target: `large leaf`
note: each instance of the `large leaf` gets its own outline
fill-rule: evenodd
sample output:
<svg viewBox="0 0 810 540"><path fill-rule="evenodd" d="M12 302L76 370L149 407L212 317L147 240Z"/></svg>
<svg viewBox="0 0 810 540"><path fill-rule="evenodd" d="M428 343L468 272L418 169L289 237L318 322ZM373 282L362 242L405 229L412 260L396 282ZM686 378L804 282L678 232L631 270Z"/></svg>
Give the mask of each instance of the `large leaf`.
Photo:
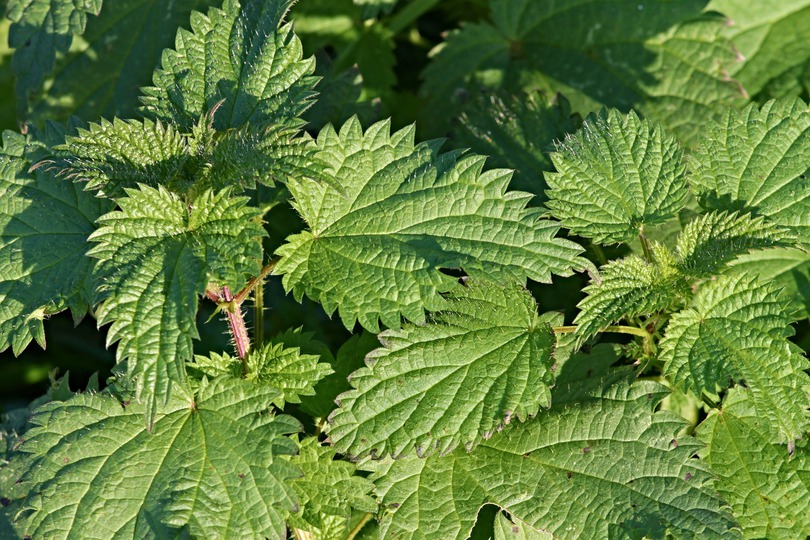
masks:
<svg viewBox="0 0 810 540"><path fill-rule="evenodd" d="M810 108L799 99L780 102L772 101L759 108L753 104L740 111L728 110L721 121L709 125L699 148L690 158L689 162L693 172L690 179L704 207L717 209L742 210L768 217L773 223L795 230L801 242L810 243L810 149Z"/></svg>
<svg viewBox="0 0 810 540"><path fill-rule="evenodd" d="M95 219L112 208L110 202L97 199L77 186L40 168L33 172L28 171L45 150L45 133L26 137L6 130L3 134L3 148L0 154L0 320L0 351L10 347L17 355L34 339L44 347L46 341L42 322L47 316L69 308L78 322L85 314L91 302L96 284L92 274L92 260L85 256L88 236L95 230ZM52 133L57 142L62 134ZM62 131L51 125L50 131Z"/></svg>
<svg viewBox="0 0 810 540"><path fill-rule="evenodd" d="M36 411L22 450L32 455L28 475L30 518L25 531L33 538L65 539L72 538L94 539L163 537L182 528L193 537L283 539L285 534L284 513L297 507L291 480L299 475L297 469L279 456L296 452L295 443L282 435L300 430L300 423L289 417L275 417L267 412L278 393L273 388L227 378L203 386L195 397L178 390L156 414L154 428L150 434L143 422L146 406L134 403L124 405L113 397L96 394L83 394L63 403L48 404Z"/></svg>
<svg viewBox="0 0 810 540"><path fill-rule="evenodd" d="M560 94L549 96L535 92L530 94L509 95L504 93L482 94L467 107L453 131L452 142L456 147L469 147L473 152L491 157L488 163L492 167L515 168L515 173L510 185L514 189L529 192L537 196L534 202L542 202L546 200L543 172L555 170L548 154L553 150L553 143L579 128L582 120L572 113L569 102Z"/></svg>
<svg viewBox="0 0 810 540"><path fill-rule="evenodd" d="M685 203L688 192L684 175L685 168L677 141L659 126L638 118L634 112L624 115L615 110L603 110L597 115L589 117L580 131L565 140L551 156L557 172L546 173L545 177L549 187L547 205L553 215L574 233L590 238L600 243L626 242L638 236L647 227L662 223L675 216Z"/></svg>
<svg viewBox="0 0 810 540"><path fill-rule="evenodd" d="M707 119L717 114L719 109L741 97L740 88L724 74L724 68L734 57L730 44L720 36L724 24L721 18L701 13L706 0L623 2L604 0L573 0L565 2L538 2L534 0L490 0L491 22L465 24L434 51L434 60L425 71L424 93L429 99L426 120L441 124L455 113L452 103L455 97L480 86L516 88L539 87L553 92L560 91L571 100L574 110L584 113L606 106L628 111L632 108L663 124L685 141L693 140Z"/></svg>
<svg viewBox="0 0 810 540"><path fill-rule="evenodd" d="M7 16L15 23L9 28L8 38L9 46L16 49L13 60L13 67L17 77L16 90L19 110L24 115L26 111L29 93L36 90L53 68L56 54L66 52L72 43L74 34L81 34L84 30L88 14L98 14L103 0L10 0L7 7Z"/></svg>
<svg viewBox="0 0 810 540"><path fill-rule="evenodd" d="M386 331L379 336L385 347L369 354L366 367L352 374L350 380L354 389L337 397L341 407L330 416L329 436L338 451L355 456L397 456L407 453L415 446L418 455L445 454L462 444L471 449L515 418L522 422L550 404L553 373L555 338L549 321L537 315L537 304L528 292L516 286L504 287L487 283L468 282L466 288L448 297L447 311L436 314L430 324Z"/></svg>
<svg viewBox="0 0 810 540"><path fill-rule="evenodd" d="M445 457L434 456L424 459L411 457L389 462L373 477L387 510L382 520L382 537L402 540L443 538L447 540L467 538L480 507L487 503L498 505L531 527L551 533L554 538L664 538L667 532L678 538L739 538L739 532L709 482L711 477L701 462L692 458L700 443L691 437L675 438L684 422L670 412L651 413L653 407L667 391L658 384L646 382L630 385L620 382L600 398L574 401L554 408L526 424L513 425L467 454L462 448Z"/></svg>
<svg viewBox="0 0 810 540"><path fill-rule="evenodd" d="M327 126L318 136L321 159L332 167L333 176L342 184L343 194L331 186L306 179L291 179L288 185L296 207L309 226L309 230L293 236L277 252L282 257L275 270L284 276L283 285L300 299L304 294L322 303L329 314L338 308L341 318L350 329L357 319L365 328L378 332L378 317L389 327L399 327L401 315L415 322L424 321L424 309L436 309L442 305L438 292L449 290L457 282L439 269L461 268L470 275L500 279L550 281L552 273L566 276L588 264L578 256L582 249L571 241L555 238L560 224L540 219L540 210L525 208L530 195L518 192L504 193L511 173L500 169L482 173L484 158L477 156L462 157L457 151L439 155L436 141L414 145L413 127L390 134L388 122L377 123L364 133L355 118L343 126L339 133Z"/></svg>
<svg viewBox="0 0 810 540"><path fill-rule="evenodd" d="M222 100L220 108L214 119L214 127L219 130L242 127L249 124L255 127L265 127L271 124L299 124L298 118L308 106L317 79L311 76L314 69L314 59L303 60L301 44L289 24L279 26L292 0L245 0L242 6L238 0L226 0L221 9L212 8L207 16L194 12L191 18L191 31L179 29L174 50L164 51L160 69L155 72L153 79L154 86L144 90L145 112L149 115L188 128Z"/></svg>
<svg viewBox="0 0 810 540"><path fill-rule="evenodd" d="M740 56L739 62L730 64L729 71L752 96L758 94L774 83L783 86L790 83L782 79L792 79L792 86L797 86L798 75L810 65L810 0L762 0L755 2L744 0L712 0L706 8L723 13L731 20L723 33L733 42Z"/></svg>
<svg viewBox="0 0 810 540"><path fill-rule="evenodd" d="M70 50L58 56L53 76L47 80L43 90L32 97L30 116L31 120L58 119L64 122L71 114L87 119L122 117L132 117L136 110L141 87L150 84L153 72L159 61L163 50L173 45L178 27L188 25L190 12L222 3L216 0L111 0L106 2L98 16L90 18L80 40L75 40Z"/></svg>
<svg viewBox="0 0 810 540"><path fill-rule="evenodd" d="M810 428L810 415L807 410L810 400L804 387L810 384L810 377L803 371L808 368L807 360L787 338L793 333L791 317L784 298L774 285L743 274L706 282L698 292L691 307L673 315L660 346L660 359L665 363L664 372L678 384L695 391L698 396L705 390L712 393L728 387L730 382L744 381L753 393L757 413L770 421L775 430L775 437L782 442L798 439Z"/></svg>
<svg viewBox="0 0 810 540"><path fill-rule="evenodd" d="M701 456L711 467L717 478L716 486L720 494L732 507L746 538L788 539L810 537L810 452L805 444L795 449L791 457L782 446L774 444L768 428L763 428L763 418L757 414L749 390L736 389L727 396L721 411L714 410L698 428L699 437L709 445L701 451Z"/></svg>
<svg viewBox="0 0 810 540"><path fill-rule="evenodd" d="M149 420L153 418L158 400L166 400L173 381L182 381L185 373L184 362L193 358L192 339L198 336L195 322L198 296L204 292L210 280L236 291L243 283L245 274L257 275L262 254L260 241L265 232L255 220L258 211L245 205L247 198L232 196L229 190L217 193L205 192L191 204L161 188L143 187L139 190L128 190L128 196L117 200L120 209L99 218L100 227L89 239L98 244L88 253L99 260L97 268L104 279L100 288L104 301L97 311L99 325L111 323L107 339L109 344L118 341L117 356L119 362L126 360L129 375L137 378L137 397L146 399Z"/></svg>

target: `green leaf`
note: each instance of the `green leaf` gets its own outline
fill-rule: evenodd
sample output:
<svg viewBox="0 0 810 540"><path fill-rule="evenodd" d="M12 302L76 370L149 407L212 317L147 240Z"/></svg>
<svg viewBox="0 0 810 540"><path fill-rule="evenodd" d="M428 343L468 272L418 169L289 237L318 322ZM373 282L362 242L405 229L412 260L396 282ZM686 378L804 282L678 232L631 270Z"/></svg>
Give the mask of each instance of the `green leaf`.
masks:
<svg viewBox="0 0 810 540"><path fill-rule="evenodd" d="M700 444L692 437L676 438L676 434L683 426L682 420L672 413L651 411L667 390L649 381L631 385L624 383L615 386L601 397L554 407L529 423L511 426L468 454L460 449L445 457L434 456L423 459L408 457L383 464L373 478L387 510L381 525L382 538L464 540L473 526L479 508L486 503L495 504L533 528L547 531L556 538L664 538L666 533L679 538L740 538L739 532L710 484L711 476L702 463L692 458Z"/></svg>
<svg viewBox="0 0 810 540"><path fill-rule="evenodd" d="M37 89L42 83L44 79L53 69L57 54L66 52L72 43L74 34L80 34L84 32L87 14L97 15L101 9L102 0L9 0L6 16L13 21L8 34L8 45L16 50L13 59L13 66L17 79L16 91L19 109L22 117L26 111L29 93Z"/></svg>
<svg viewBox="0 0 810 540"><path fill-rule="evenodd" d="M285 342L273 340L256 349L250 351L245 361L246 373L243 377L243 368L241 359L229 355L212 353L210 357L196 356L194 363L189 363L189 368L209 377L227 374L235 378L242 378L264 385L269 385L279 390L279 395L273 403L282 410L286 403L301 403L301 396L310 396L315 394L314 386L324 377L333 372L329 364L319 362L319 356L310 354L303 354L298 347L288 346Z"/></svg>
<svg viewBox="0 0 810 540"><path fill-rule="evenodd" d="M516 418L523 422L551 403L555 340L550 321L537 315L537 305L529 292L517 286L501 286L488 283L468 282L465 288L449 296L446 311L435 314L430 324L385 331L379 336L385 347L369 354L366 367L352 374L350 380L354 389L339 396L340 407L330 417L329 436L338 451L359 457L370 454L374 457L399 456L408 453L415 445L418 455L447 454L461 444L471 449Z"/></svg>
<svg viewBox="0 0 810 540"><path fill-rule="evenodd" d="M626 117L615 110L602 110L599 114L587 118L582 129L565 140L550 157L558 172L546 173L545 177L549 187L547 205L553 216L573 232L603 244L628 241L638 236L647 227L660 224L672 218L685 204L688 191L684 177L685 168L677 141L665 133L661 127L646 120L640 120L632 110Z"/></svg>
<svg viewBox="0 0 810 540"><path fill-rule="evenodd" d="M135 114L141 87L151 83L152 75L164 49L172 46L179 26L188 26L190 11L222 3L217 0L176 0L169 2L162 0L113 0L106 2L97 17L90 18L81 39L76 39L68 52L58 55L53 76L47 80L42 90L31 98L30 120L34 122L41 122L47 119L66 121L72 115L87 119L122 117L131 117Z"/></svg>
<svg viewBox="0 0 810 540"><path fill-rule="evenodd" d="M88 310L96 283L92 271L92 260L85 256L88 236L94 231L96 218L112 208L110 202L97 199L69 182L58 178L41 167L32 172L30 168L46 150L48 134L35 132L28 137L6 130L3 134L3 148L0 152L0 269L0 351L12 347L14 354L20 354L33 339L45 347L43 320L50 315L70 308L75 321L81 320ZM59 139L61 133L53 133L52 138ZM57 131L56 126L49 126L50 131Z"/></svg>
<svg viewBox="0 0 810 540"><path fill-rule="evenodd" d="M214 119L214 127L219 131L251 125L259 129L274 124L301 126L298 118L309 105L317 79L311 76L314 69L314 59L303 60L301 43L293 32L290 24L279 26L292 0L245 0L243 6L236 0L226 0L221 9L212 8L207 16L194 12L191 17L191 31L179 29L174 50L164 50L160 69L156 70L153 77L154 86L144 89L144 113L188 129L218 103L222 103Z"/></svg>
<svg viewBox="0 0 810 540"><path fill-rule="evenodd" d="M555 170L548 153L553 150L553 142L578 129L582 119L572 114L569 102L560 94L551 96L536 92L515 96L500 92L490 94L481 94L466 108L453 132L451 140L456 147L469 147L473 152L491 157L488 162L491 167L514 168L515 172L510 185L513 189L529 192L536 196L535 202L541 203L546 200L543 172Z"/></svg>
<svg viewBox="0 0 810 540"><path fill-rule="evenodd" d="M331 186L306 179L292 179L288 184L295 206L309 226L309 230L292 236L276 253L282 257L274 271L284 275L284 287L299 299L305 294L322 303L328 314L339 308L341 318L349 329L358 320L367 329L378 332L378 317L388 327L399 327L401 315L414 322L424 322L424 310L441 308L442 303L438 293L456 286L455 280L439 270L445 268L461 268L474 277L522 281L528 278L549 283L552 274L567 275L589 264L578 256L582 249L571 241L555 238L559 224L540 219L540 210L525 208L530 195L518 192L504 193L511 173L500 169L481 173L484 157L462 156L457 152L439 154L437 141L414 145L413 126L390 134L388 121L375 124L364 133L355 118L344 125L338 134L328 125L317 137L322 160L332 166L331 175L342 182L343 196Z"/></svg>
<svg viewBox="0 0 810 540"><path fill-rule="evenodd" d="M739 55L739 62L729 65L729 73L753 96L766 89L769 84L786 76L792 78L810 62L810 2L806 0L765 0L757 2L742 0L712 0L706 9L720 12L729 17L730 21L724 33L733 43Z"/></svg>
<svg viewBox="0 0 810 540"><path fill-rule="evenodd" d="M554 540L553 535L544 531L539 531L527 525L521 520L515 518L509 519L500 511L495 519L494 534L494 540Z"/></svg>
<svg viewBox="0 0 810 540"><path fill-rule="evenodd" d="M807 411L810 400L803 387L810 383L810 379L804 371L809 366L798 347L787 340L793 332L787 303L776 286L746 275L737 275L706 282L698 292L691 307L673 315L660 346L660 360L665 362L664 371L676 384L692 390L699 396L704 391L713 392L727 388L731 382L744 381L753 393L757 413L770 421L780 442L787 442L800 438L810 427L810 416Z"/></svg>
<svg viewBox="0 0 810 540"><path fill-rule="evenodd" d="M317 64L316 75L322 76L317 86L318 98L314 105L304 113L308 130L319 131L327 124L341 125L356 114L360 120L362 125L369 125L379 118L378 110L380 104L378 100L371 101L362 96L363 84L363 78L356 66L341 71L337 71L330 58L325 55L317 57Z"/></svg>
<svg viewBox="0 0 810 540"><path fill-rule="evenodd" d="M315 418L326 418L336 407L335 400L339 394L351 388L348 378L350 374L363 366L366 355L375 349L379 347L380 343L376 335L368 332L364 332L354 335L341 346L336 357L328 360L334 372L320 380L315 387L315 395L303 397L300 409Z"/></svg>
<svg viewBox="0 0 810 540"><path fill-rule="evenodd" d="M299 455L290 460L304 471L304 476L294 482L293 486L300 502L299 511L289 517L289 526L313 532L337 527L330 518L340 518L344 534L331 536L345 539L352 508L365 512L376 513L378 509L376 500L371 496L374 486L372 482L356 474L356 466L348 461L335 459L335 448L320 445L316 437L309 437L301 441Z"/></svg>
<svg viewBox="0 0 810 540"><path fill-rule="evenodd" d="M659 244L653 244L654 262L649 262L643 258L635 255L612 261L601 268L599 280L594 280L582 290L588 295L577 305L580 311L574 322L578 327L576 332L580 340L586 340L611 324L624 318L640 315L647 316L684 303L686 298L690 295L689 284L675 267L675 260L671 252L665 247Z"/></svg>
<svg viewBox="0 0 810 540"><path fill-rule="evenodd" d="M203 117L189 134L180 134L172 125L164 126L162 122L117 119L91 124L89 129L79 129L77 135L67 137L66 143L57 147L58 154L51 165L67 178L87 182L86 189L99 191L99 195L112 198L125 196L126 190L145 185L152 187L163 186L180 195L199 193L207 189L220 190L233 187L237 190L254 189L258 182L272 187L276 181L284 182L291 177L305 177L320 181L335 182L325 172L326 166L318 160L314 143L308 136L298 137L298 129L275 125L260 129L249 127L218 132L209 125L211 117Z"/></svg>
<svg viewBox="0 0 810 540"><path fill-rule="evenodd" d="M154 537L184 527L192 537L285 538L284 513L296 508L296 498L290 481L298 475L297 468L278 456L296 453L295 443L282 435L299 431L300 423L288 416L275 417L267 412L277 395L276 389L227 378L203 385L195 397L178 390L156 414L154 428L150 434L143 422L146 406L138 403L123 403L107 395L83 394L63 403L48 404L36 412L22 450L32 455L26 479L30 486L27 506L33 511L25 531L33 538L80 538L94 539Z"/></svg>
<svg viewBox="0 0 810 540"><path fill-rule="evenodd" d="M706 212L687 224L678 238L676 247L680 260L677 267L687 275L694 277L709 277L715 274L727 264L738 256L754 250L791 245L795 240L795 236L788 231L767 222L764 218L733 212Z"/></svg>
<svg viewBox="0 0 810 540"><path fill-rule="evenodd" d="M116 355L119 362L127 361L127 371L130 377L137 377L137 397L145 399L149 423L154 418L156 403L166 399L173 381L180 382L185 378L184 362L192 358L192 339L197 337L195 319L198 297L211 281L238 291L246 275L257 275L262 255L260 239L265 233L255 220L258 211L245 205L248 198L232 196L228 190L217 193L205 192L192 202L186 202L162 188L154 189L143 185L140 190L127 190L128 196L117 200L120 210L108 213L97 220L100 227L90 238L96 245L88 254L98 259L97 271L104 277L99 291L105 300L97 312L99 325L110 323L107 343L119 342Z"/></svg>
<svg viewBox="0 0 810 540"><path fill-rule="evenodd" d="M740 210L767 217L774 224L791 229L802 243L810 243L810 181L807 176L810 169L810 108L800 100L770 101L759 109L753 104L740 111L728 110L720 122L710 124L698 150L689 159L692 172L690 180L703 207L724 210Z"/></svg>
<svg viewBox="0 0 810 540"><path fill-rule="evenodd" d="M756 413L756 406L749 390L735 389L726 398L722 411L713 410L698 429L699 436L708 446L701 451L701 456L711 467L717 478L716 487L723 498L729 502L747 538L790 539L810 536L810 454L806 444L796 448L794 455L789 455L783 446L774 444L769 429L761 424L767 420Z"/></svg>
<svg viewBox="0 0 810 540"><path fill-rule="evenodd" d="M674 3L666 0L649 0L642 2L616 2L609 0L577 0L561 3L526 0L490 0L490 22L466 23L433 52L433 61L424 72L423 94L428 100L425 117L441 132L458 109L453 106L454 98L480 86L505 88L511 91L537 88L554 93L560 91L572 102L573 109L584 114L605 106L627 111L634 109L671 130L683 141L690 142L701 132L701 126L726 106L742 97L739 86L729 79L724 69L734 58L730 44L721 36L724 26L720 17L702 13L706 1L692 0Z"/></svg>
<svg viewBox="0 0 810 540"><path fill-rule="evenodd" d="M369 19L377 17L382 13L386 14L391 12L399 0L353 0L353 3L361 7L365 19Z"/></svg>
<svg viewBox="0 0 810 540"><path fill-rule="evenodd" d="M807 318L810 307L810 253L802 249L790 248L778 248L770 250L750 253L734 260L729 270L736 273L747 273L758 276L763 281L771 281L783 288L785 296L791 300L791 311L797 319Z"/></svg>

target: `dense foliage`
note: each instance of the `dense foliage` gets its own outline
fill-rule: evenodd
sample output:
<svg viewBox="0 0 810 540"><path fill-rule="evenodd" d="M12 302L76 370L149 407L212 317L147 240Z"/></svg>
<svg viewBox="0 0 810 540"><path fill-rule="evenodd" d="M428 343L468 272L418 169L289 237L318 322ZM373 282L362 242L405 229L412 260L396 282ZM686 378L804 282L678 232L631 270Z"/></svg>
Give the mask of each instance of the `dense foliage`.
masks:
<svg viewBox="0 0 810 540"><path fill-rule="evenodd" d="M0 425L0 538L276 538L280 539L799 538L810 536L810 326L810 0L565 0L255 0L8 0L0 89L7 93L0 160L0 335L3 421Z"/></svg>

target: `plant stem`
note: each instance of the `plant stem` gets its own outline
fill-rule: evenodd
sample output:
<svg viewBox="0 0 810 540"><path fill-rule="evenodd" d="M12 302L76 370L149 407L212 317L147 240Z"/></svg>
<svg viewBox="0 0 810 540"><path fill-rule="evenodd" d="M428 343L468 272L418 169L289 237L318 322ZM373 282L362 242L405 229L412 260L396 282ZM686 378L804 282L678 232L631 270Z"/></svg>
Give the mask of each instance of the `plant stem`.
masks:
<svg viewBox="0 0 810 540"><path fill-rule="evenodd" d="M254 321L255 331L254 329L256 343L260 346L264 343L263 312L263 281L259 280L255 288L253 305L254 303Z"/></svg>
<svg viewBox="0 0 810 540"><path fill-rule="evenodd" d="M409 26L415 21L424 13L432 8L439 3L439 0L414 0L393 17L391 19L388 25L389 30L394 34L397 34Z"/></svg>
<svg viewBox="0 0 810 540"><path fill-rule="evenodd" d="M646 339L651 336L647 331L641 328L631 326L615 325L606 327L602 332L615 333L619 333L635 335ZM576 326L561 326L551 328L555 334L561 334L572 333L576 331L578 327Z"/></svg>
<svg viewBox="0 0 810 540"><path fill-rule="evenodd" d="M361 519L355 527L351 530L345 540L353 540L362 529L368 522L372 518L372 514L366 513Z"/></svg>
<svg viewBox="0 0 810 540"><path fill-rule="evenodd" d="M225 311L231 333L233 337L237 354L242 363L242 375L244 378L247 374L247 367L246 358L250 348L250 342L241 308L241 303L236 302L230 290L227 286L222 286L222 298L226 304Z"/></svg>
<svg viewBox="0 0 810 540"><path fill-rule="evenodd" d="M257 286L261 282L271 273L279 261L277 257L262 268L259 275L251 279L242 290L238 293L234 299L240 306L247 297Z"/></svg>
<svg viewBox="0 0 810 540"><path fill-rule="evenodd" d="M650 246L649 241L644 233L643 226L639 233L639 238L642 248L645 259L650 263L655 263L655 258L653 254Z"/></svg>

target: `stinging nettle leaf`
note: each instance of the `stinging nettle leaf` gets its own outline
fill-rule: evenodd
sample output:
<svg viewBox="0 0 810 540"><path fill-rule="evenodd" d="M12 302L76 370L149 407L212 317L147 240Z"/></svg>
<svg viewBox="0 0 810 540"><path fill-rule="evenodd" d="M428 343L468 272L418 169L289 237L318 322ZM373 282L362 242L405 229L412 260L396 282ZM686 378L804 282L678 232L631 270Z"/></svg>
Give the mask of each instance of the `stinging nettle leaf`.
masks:
<svg viewBox="0 0 810 540"><path fill-rule="evenodd" d="M468 281L466 287L448 295L446 310L434 315L429 324L385 331L379 337L385 347L367 355L367 366L349 376L353 389L337 397L340 407L330 417L329 436L338 451L357 457L369 455L376 458L404 455L414 447L419 455L446 454L462 444L469 450L515 419L524 421L551 403L555 342L552 321L538 316L536 303L529 292L516 285L506 286Z"/></svg>
<svg viewBox="0 0 810 540"><path fill-rule="evenodd" d="M155 415L155 424L150 434L143 422L146 406L136 403L123 404L111 396L87 393L64 402L48 404L36 411L22 450L32 455L25 481L30 488L27 506L32 512L24 529L33 538L65 539L78 537L92 539L161 537L184 526L193 537L285 539L284 514L298 507L291 481L301 473L281 456L296 453L296 444L283 435L299 431L301 426L293 417L269 415L277 390L227 377L202 386L195 397L177 389Z"/></svg>
<svg viewBox="0 0 810 540"><path fill-rule="evenodd" d="M274 124L301 126L302 122L298 117L309 107L317 79L313 77L314 59L303 59L302 45L289 24L279 25L293 1L285 0L226 0L221 9L212 8L207 15L191 12L191 31L179 29L174 50L164 50L160 68L153 75L153 87L143 89L144 112L148 115L188 129L218 103L223 102L214 119L214 127L220 131L230 128L241 128L249 124L259 129Z"/></svg>
<svg viewBox="0 0 810 540"><path fill-rule="evenodd" d="M599 397L556 406L526 424L514 424L467 454L462 448L447 456L411 457L380 463L373 478L386 510L381 523L382 538L464 540L472 529L479 508L486 503L497 505L528 525L562 539L667 537L667 533L676 538L724 539L741 537L730 514L712 488L710 471L699 461L691 458L701 445L695 438L676 436L685 423L672 412L651 412L667 389L650 381L633 384L620 383Z"/></svg>
<svg viewBox="0 0 810 540"><path fill-rule="evenodd" d="M102 7L102 0L9 0L6 16L13 21L8 33L8 45L15 49L13 60L13 68L17 78L16 91L19 111L22 117L26 117L29 93L37 89L42 83L45 77L52 71L57 54L66 52L72 43L74 34L83 34L88 14L97 15Z"/></svg>
<svg viewBox="0 0 810 540"><path fill-rule="evenodd" d="M588 339L609 325L624 318L639 315L649 315L684 303L690 293L689 284L675 267L675 257L665 246L655 243L651 250L655 257L655 262L650 262L639 256L633 255L611 262L600 268L600 280L592 282L582 290L588 295L577 305L580 311L574 322L580 340Z"/></svg>
<svg viewBox="0 0 810 540"><path fill-rule="evenodd" d="M111 323L107 338L108 345L118 341L117 356L119 362L126 360L129 377L137 377L137 397L147 401L148 422L153 419L158 401L166 399L173 382L182 382L185 377L184 363L193 357L192 340L198 336L195 320L198 299L211 281L238 291L246 275L258 275L262 255L260 238L266 234L256 219L258 210L246 206L247 198L232 196L230 190L203 193L190 204L161 187L154 189L143 185L139 190L127 190L127 197L116 200L121 210L108 213L97 220L100 227L89 239L97 244L88 254L99 260L96 268L102 279L99 292L104 300L97 312L99 325Z"/></svg>
<svg viewBox="0 0 810 540"><path fill-rule="evenodd" d="M721 496L728 501L747 538L791 539L810 536L810 454L806 444L797 447L791 456L784 447L774 443L769 429L762 424L767 420L758 414L749 390L736 388L727 395L721 411L714 410L698 428L698 437L708 445L701 452L701 458L709 464L717 479L715 485Z"/></svg>
<svg viewBox="0 0 810 540"><path fill-rule="evenodd" d="M513 91L538 88L551 93L562 92L572 103L573 109L584 114L607 106L627 112L632 109L663 125L688 145L697 137L706 120L719 115L721 109L743 98L739 85L728 77L725 67L735 61L732 45L722 36L725 21L720 17L702 12L706 0L623 2L604 0L570 0L566 2L539 2L535 0L489 0L491 21L463 24L432 52L433 60L424 72L423 94L428 100L423 124L434 125L440 134L457 111L458 98L482 86Z"/></svg>
<svg viewBox="0 0 810 540"><path fill-rule="evenodd" d="M334 371L328 364L319 362L319 356L311 354L303 354L298 347L288 346L282 341L278 342L274 340L250 351L245 361L246 372L244 375L242 360L229 355L212 353L210 357L196 356L194 362L188 365L189 369L210 377L227 374L235 378L243 378L261 385L269 385L279 390L279 396L273 401L276 406L283 410L285 403L301 403L301 396L311 396L315 394L314 386L322 379Z"/></svg>
<svg viewBox="0 0 810 540"><path fill-rule="evenodd" d="M400 327L402 315L413 322L424 322L424 309L437 310L443 306L438 293L451 289L457 282L439 270L446 268L460 268L473 277L502 280L550 282L551 274L566 275L589 266L579 255L582 249L572 242L555 237L560 224L540 219L540 209L526 209L530 194L505 191L511 174L503 170L482 171L484 157L453 152L438 154L438 141L415 144L413 126L391 134L388 121L375 124L364 133L357 119L351 119L337 133L329 126L319 133L320 158L332 167L332 176L343 186L343 196L331 186L306 179L291 179L288 185L296 206L310 229L292 236L276 253L282 257L274 272L284 275L283 285L299 299L305 294L321 303L329 314L338 308L342 320L350 329L357 320L368 330L379 332L379 318L388 327Z"/></svg>
<svg viewBox="0 0 810 540"><path fill-rule="evenodd" d="M42 153L47 153L46 142L47 134L35 131L28 137L6 130L3 134L3 148L0 154L0 267L2 271L0 282L0 351L12 347L14 354L20 354L33 339L45 347L43 320L50 315L70 308L75 322L81 320L91 304L96 283L93 273L93 260L85 256L88 236L95 230L95 219L111 209L111 203L94 197L77 186L41 168L30 171L31 164L39 161Z"/></svg>
<svg viewBox="0 0 810 540"><path fill-rule="evenodd" d="M335 459L336 452L334 448L320 444L317 437L308 437L300 442L299 454L290 460L304 471L304 476L292 483L300 502L299 512L290 515L288 522L289 526L315 533L338 528L341 534L314 536L318 538L345 538L348 531L348 526L352 508L365 512L376 513L378 509L377 501L371 496L374 486L372 482L363 477L356 475L356 466L348 461ZM333 519L338 517L338 523Z"/></svg>
<svg viewBox="0 0 810 540"><path fill-rule="evenodd" d="M728 110L720 121L710 123L698 149L690 157L690 182L704 208L723 210L739 210L766 217L776 225L787 228L796 233L800 242L810 244L810 116L810 107L800 100L793 99L781 101L770 101L759 108L753 103L741 111Z"/></svg>
<svg viewBox="0 0 810 540"><path fill-rule="evenodd" d="M727 388L734 382L744 381L753 394L757 414L768 419L774 429L774 437L781 442L790 442L803 436L810 427L810 415L807 410L810 400L805 387L810 384L810 377L804 372L809 364L797 346L787 340L793 332L787 302L775 285L742 274L734 276L723 276L703 284L690 307L673 315L660 344L660 360L665 363L663 370L675 383L693 391L699 396L704 391L713 392Z"/></svg>
<svg viewBox="0 0 810 540"><path fill-rule="evenodd" d="M602 110L599 114L587 117L582 129L561 143L551 157L557 171L544 174L550 189L546 193L550 200L546 204L552 215L573 232L603 244L628 241L638 236L647 227L662 223L672 218L684 205L688 194L681 151L676 140L665 133L661 126L639 119L634 112L624 115L615 110Z"/></svg>
<svg viewBox="0 0 810 540"><path fill-rule="evenodd" d="M679 257L678 268L691 277L709 277L715 274L729 262L738 256L759 249L792 245L795 241L795 235L789 231L767 222L764 218L735 212L708 212L701 215L686 225L678 238L676 250Z"/></svg>

